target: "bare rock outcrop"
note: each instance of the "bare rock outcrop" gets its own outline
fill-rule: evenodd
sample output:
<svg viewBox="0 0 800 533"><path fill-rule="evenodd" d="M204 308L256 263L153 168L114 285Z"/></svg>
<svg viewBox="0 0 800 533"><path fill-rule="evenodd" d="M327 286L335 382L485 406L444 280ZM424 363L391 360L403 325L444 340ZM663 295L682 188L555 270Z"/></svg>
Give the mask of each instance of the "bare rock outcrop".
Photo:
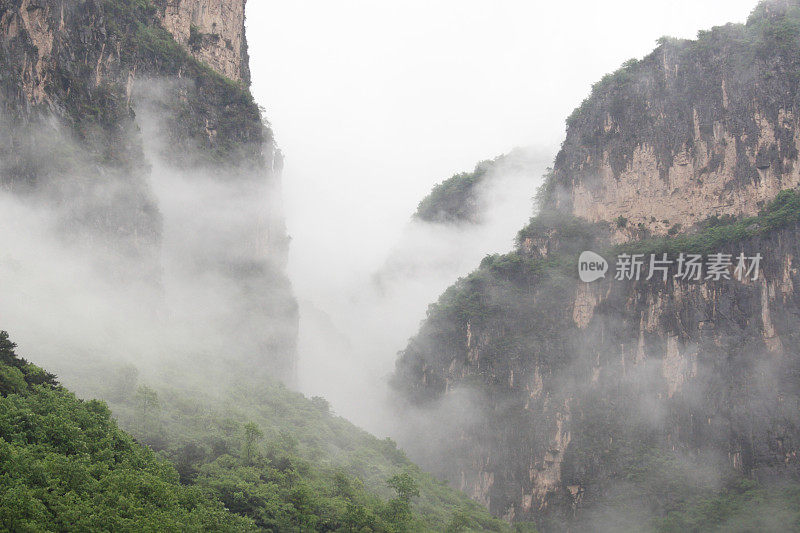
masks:
<svg viewBox="0 0 800 533"><path fill-rule="evenodd" d="M644 515L662 516L692 496L717 492L723 479L785 480L800 477L800 434L797 333L800 329L797 256L800 251L800 116L800 54L800 1L766 0L756 8L746 25L729 25L702 32L696 42L664 39L653 53L604 78L568 120L567 136L543 191L542 212L519 233L515 252L485 258L479 269L450 287L430 309L426 320L398 359L393 382L402 399L443 427L454 439L420 460L489 507L493 514L514 521L534 520L543 531L622 530L621 526L598 527L598 511L616 519L625 505ZM702 252L763 257L759 278L679 280L673 266L664 279L614 280L614 260L606 278L587 285L577 278L576 266L581 250L691 252L690 246ZM463 420L447 417L459 401L474 415Z"/></svg>
<svg viewBox="0 0 800 533"><path fill-rule="evenodd" d="M203 62L219 73L233 80L248 83L250 78L245 31L245 8L246 0L162 0L163 9L162 24L174 37L178 43L186 47L195 58Z"/></svg>

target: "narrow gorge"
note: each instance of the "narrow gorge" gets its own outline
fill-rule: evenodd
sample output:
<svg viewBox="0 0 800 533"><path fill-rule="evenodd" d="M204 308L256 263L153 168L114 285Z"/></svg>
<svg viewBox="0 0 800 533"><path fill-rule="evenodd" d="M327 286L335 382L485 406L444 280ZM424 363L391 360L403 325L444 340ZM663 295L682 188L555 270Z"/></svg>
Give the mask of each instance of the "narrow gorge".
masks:
<svg viewBox="0 0 800 533"><path fill-rule="evenodd" d="M380 195L352 175L371 162L367 178L412 196L418 183L393 184L390 168L421 168L378 156L389 152L430 165L432 175L461 157L456 136L425 152L408 138L441 123L477 138L465 117L447 117L446 104L461 97L430 82L447 62L462 62L473 77L466 85L503 86L508 71L541 70L505 57L489 68L449 39L444 26L468 23L471 15L406 28L401 5L377 13L361 5L371 43L336 26L336 42L327 42L314 9L263 62L250 62L261 26L248 24L246 0L0 0L0 452L0 531L540 532L800 531L800 269L800 0L763 0L745 22L700 31L696 39L660 38L654 51L603 77L569 118L558 154L536 146L514 148L439 183L397 227ZM282 189L290 168L277 141L295 125L268 121L284 93L256 102L252 80L289 87L301 104L280 115L307 126L287 159L307 157L321 172L320 191L301 190L301 203L354 207L341 220L358 219L347 240L326 209L299 221ZM322 57L318 84L284 80L272 61L302 51ZM313 273L292 266L291 221L316 238ZM464 115L496 108L510 130L538 114L495 100L470 103ZM326 123L306 100L309 92L348 92ZM428 122L393 120L389 108L407 109L432 102L443 110ZM718 260L718 268L686 276L686 255ZM581 281L579 258L590 250L599 279ZM383 19L394 21L402 36L380 49ZM624 273L624 259L641 259L642 276ZM375 114L384 129L364 127L357 114ZM302 275L315 277L304 295L297 285ZM333 249L354 272L339 272ZM357 147L343 142L359 128ZM552 104L524 97L537 110ZM354 64L364 79L346 78ZM736 258L751 261L744 276ZM291 64L304 75L315 66Z"/></svg>
<svg viewBox="0 0 800 533"><path fill-rule="evenodd" d="M484 530L511 531L510 526L415 466L391 439L380 440L335 415L325 398L307 398L286 387L296 385L298 308L286 271L289 240L279 190L283 160L272 130L251 92L244 0L4 0L0 2L0 230L4 243L0 272L0 529L13 531L428 531L453 522Z"/></svg>

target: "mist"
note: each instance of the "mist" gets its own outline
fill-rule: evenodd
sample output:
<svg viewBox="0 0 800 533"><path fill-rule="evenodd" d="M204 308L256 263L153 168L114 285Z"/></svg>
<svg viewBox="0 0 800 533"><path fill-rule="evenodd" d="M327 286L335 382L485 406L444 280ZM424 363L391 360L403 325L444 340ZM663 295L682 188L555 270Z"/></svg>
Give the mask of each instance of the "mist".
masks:
<svg viewBox="0 0 800 533"><path fill-rule="evenodd" d="M746 18L753 6L751 1L683 1L660 5L628 1L547 3L470 1L381 3L354 1L340 2L251 2L248 6L248 41L251 51L254 94L265 106L287 160L283 182L288 231L291 237L288 271L301 305L299 384L303 392L329 397L337 411L382 434L384 417L371 414L374 401L363 401L362 391L382 389L377 383L391 368L391 362L424 316L425 308L455 279L475 268L483 255L509 250L514 236L534 210L531 198L542 170L551 163L564 134L564 119L589 93L591 84L629 59L649 53L659 35L693 38L700 29ZM534 146L544 157L522 194L528 202L524 216L509 215L507 225L486 224L480 236L447 228L422 228L409 221L419 201L441 180L520 146ZM380 296L370 282L392 260L415 264L416 275L393 280Z"/></svg>
<svg viewBox="0 0 800 533"><path fill-rule="evenodd" d="M448 223L430 222L409 216L401 234L378 266L369 269L369 264L340 271L328 264L325 277L318 280L319 286L314 292L314 299L301 299L298 383L304 393L325 396L339 413L373 432L394 436L397 430L395 409L385 404L389 399L387 384L398 352L415 333L425 316L427 308L455 280L473 270L485 255L510 251L516 233L533 214L533 196L553 155L542 149L529 149L515 154L493 167L475 189L479 220Z"/></svg>
<svg viewBox="0 0 800 533"><path fill-rule="evenodd" d="M0 258L0 284L5 292L0 304L0 318L30 359L58 374L65 384L82 393L103 394L101 374L132 365L151 383L182 374L184 383L211 389L237 381L229 362L245 363L252 373L292 383L295 370L284 365L295 357L291 339L296 328L290 287L283 277L285 238L279 202L279 183L269 168L175 168L162 157L171 149L162 134L164 123L160 109L180 85L178 80L150 79L141 81L134 90L140 134L143 162L132 177L123 171L118 177L95 163L71 137L70 133L47 121L31 125L30 142L34 147L46 142L65 145L78 163L68 168L54 163L46 181L28 195L9 190L0 191L0 228L6 247ZM140 213L139 205L128 209L130 191L120 187L131 182L140 184L136 194L146 196L147 222L125 226L129 212ZM63 183L91 183L80 191L63 192ZM38 163L47 168L50 154L41 154Z"/></svg>
<svg viewBox="0 0 800 533"><path fill-rule="evenodd" d="M203 474L257 476L259 519L289 507L267 497L271 475L298 485L283 487L301 519L316 488L331 498L314 512L378 517L398 503L426 512L426 520L458 519L461 491L504 521L552 519L559 525L585 522L600 532L652 526L652 509L678 509L684 486L694 501L728 490L746 453L746 432L776 433L775 456L783 452L783 429L767 427L775 420L798 428L797 415L773 386L795 370L744 343L771 328L767 287L736 287L750 313L744 327L720 337L716 345L682 337L669 328L645 330L646 298L627 316L622 301L574 290L561 270L573 251L611 242L625 224L576 222L555 209L530 225L536 238L562 225L570 236L551 240L547 253L514 239L537 212L536 191L543 184L565 134L564 120L589 93L593 83L628 60L650 52L658 35L692 38L699 29L747 18L754 0L676 2L653 6L631 1L551 3L466 1L379 3L363 0L290 2L250 2L247 10L253 93L263 109L252 102L246 74L231 80L201 62L247 55L213 27L202 33L192 21L186 39L146 12L129 27L150 34L139 52L153 62L148 71L160 75L165 51L201 73L136 79L137 64L108 74L114 93L100 86L105 44L100 45L94 90L119 106L120 116L103 117L108 101L86 125L44 105L0 121L0 233L5 247L0 253L0 319L27 359L51 372L78 397L106 399L124 431L176 463L183 484ZM477 216L463 220L425 220L414 212L435 186L488 161L490 168L472 192ZM423 493L393 500L391 480L402 468L415 474ZM586 504L584 516L535 516L553 497L567 514ZM701 338L710 327L701 307L686 312ZM173 145L183 126L193 133L181 153ZM193 75L209 100L191 101ZM580 499L586 481L608 489ZM146 411L160 393L170 409ZM680 417L693 417L686 446ZM709 401L709 382L724 391ZM365 486L376 497L355 501ZM418 397L399 390L402 379ZM27 66L27 47L15 59ZM237 485L225 477L221 493ZM553 181L554 194L571 194ZM634 494L645 485L657 494Z"/></svg>

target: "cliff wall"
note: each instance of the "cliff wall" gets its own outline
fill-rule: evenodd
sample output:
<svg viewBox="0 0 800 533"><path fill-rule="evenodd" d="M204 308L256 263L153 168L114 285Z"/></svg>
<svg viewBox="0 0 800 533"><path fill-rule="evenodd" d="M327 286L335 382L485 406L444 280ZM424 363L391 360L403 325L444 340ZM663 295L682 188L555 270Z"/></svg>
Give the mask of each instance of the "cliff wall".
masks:
<svg viewBox="0 0 800 533"><path fill-rule="evenodd" d="M249 70L246 40L244 29L245 13L245 0L162 0L163 12L161 19L163 25L173 36L178 43L187 48L196 59L208 65L217 72L230 79L249 83Z"/></svg>
<svg viewBox="0 0 800 533"><path fill-rule="evenodd" d="M179 175L197 186L184 192L184 202L208 202L203 195L210 185L219 189L214 210L199 203L195 207L197 216L182 223L207 239L194 241L191 262L211 276L224 278L251 323L230 325L260 338L255 352L281 354L268 365L275 376L292 374L297 309L284 270L288 240L277 196L282 160L271 131L248 89L249 71L244 23L245 1L87 0L0 0L0 180L0 187L18 198L55 214L57 232L72 245L98 256L98 268L123 282L140 281L159 286L165 255L175 252L164 248L164 208L154 192ZM280 329L267 325L281 321ZM236 222L227 214L236 212Z"/></svg>
<svg viewBox="0 0 800 533"><path fill-rule="evenodd" d="M781 190L797 186L800 180L797 161L800 138L798 131L796 80L794 74L799 64L794 33L782 29L797 8L789 1L761 3L746 25L726 25L702 33L696 42L662 38L657 49L640 61L630 60L622 69L595 84L591 95L568 120L568 134L555 163L555 179L560 188L556 204L590 221L626 221L628 232L621 228L618 241L632 237L631 228L665 235L672 227L688 227L711 215L753 215Z"/></svg>
<svg viewBox="0 0 800 533"><path fill-rule="evenodd" d="M518 235L518 248L508 255L487 257L476 272L454 284L431 308L419 332L400 355L393 382L406 408L418 411L424 430L409 429L406 446L426 465L507 520L534 520L545 530L646 530L688 501L706 498L743 479L766 483L797 479L799 369L797 273L800 203L798 199L797 130L800 4L775 0L759 4L746 25L730 25L702 33L696 42L664 40L653 54L602 80L568 122L568 136L540 195L541 213ZM718 254L763 256L758 280L681 281L673 265L666 279L623 281L613 279L616 255L621 253ZM587 284L577 279L578 254L585 249L603 253L611 264L606 279ZM434 427L439 437L414 447Z"/></svg>
<svg viewBox="0 0 800 533"><path fill-rule="evenodd" d="M799 386L795 383L800 360L796 347L800 304L796 293L800 203L794 194L784 210L771 203L771 212L793 213L778 227L755 231L748 238L714 241L714 252L764 256L758 279L689 282L676 279L674 265L665 281L618 281L611 278L586 285L572 274L580 249L602 249L613 237L604 228L584 222L550 221L524 233L519 250L507 256L488 257L477 272L452 287L431 309L427 320L398 360L395 382L412 407L420 410L445 429L445 442L426 446L443 446L426 465L508 520L537 520L547 529L560 529L564 522L588 519L593 508L618 498L656 515L667 512L675 502L719 487L720 480L741 477L763 480L797 476ZM471 415L441 420L443 406L464 397L465 391L474 398L462 405ZM551 245L545 256L535 244L539 236ZM662 241L656 241L658 254L671 248ZM719 226L707 231L728 234L729 226ZM764 228L766 216L748 224Z"/></svg>

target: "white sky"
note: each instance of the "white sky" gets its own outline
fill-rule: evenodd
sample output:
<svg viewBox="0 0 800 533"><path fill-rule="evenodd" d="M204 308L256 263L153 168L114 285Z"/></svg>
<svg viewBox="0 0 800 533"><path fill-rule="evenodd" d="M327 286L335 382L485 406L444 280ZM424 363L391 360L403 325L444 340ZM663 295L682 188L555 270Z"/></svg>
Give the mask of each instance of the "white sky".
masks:
<svg viewBox="0 0 800 533"><path fill-rule="evenodd" d="M292 246L289 269L300 297L312 299L355 271L369 271L393 245L416 205L434 183L519 145L537 145L556 150L563 138L565 117L589 94L590 85L628 59L649 53L661 35L693 38L698 30L730 22L744 22L756 0L667 0L656 3L640 0L540 2L517 0L250 0L248 7L248 34L255 97L265 109L287 158L284 176L284 195Z"/></svg>

